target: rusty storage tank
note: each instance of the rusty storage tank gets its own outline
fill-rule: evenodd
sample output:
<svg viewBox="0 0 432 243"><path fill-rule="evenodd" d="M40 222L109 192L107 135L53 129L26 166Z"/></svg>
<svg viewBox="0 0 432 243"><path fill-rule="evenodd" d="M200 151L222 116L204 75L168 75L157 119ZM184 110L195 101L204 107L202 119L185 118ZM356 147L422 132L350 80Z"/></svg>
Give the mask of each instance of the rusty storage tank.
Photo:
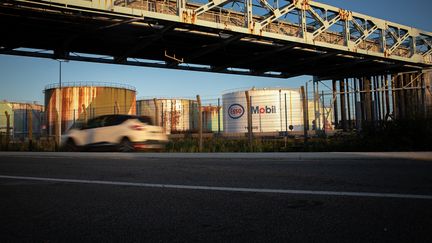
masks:
<svg viewBox="0 0 432 243"><path fill-rule="evenodd" d="M136 91L135 87L122 84L98 82L69 82L63 83L60 88L58 84L47 85L44 90L46 111L47 129L48 134L55 135L56 131L58 111L61 109L61 129L62 133L68 129L77 122L82 122L97 116L111 114L123 114L136 115Z"/></svg>
<svg viewBox="0 0 432 243"><path fill-rule="evenodd" d="M253 88L248 90L251 100L250 108L247 105L245 90L226 93L222 95L223 105L223 116L224 132L231 133L244 133L248 131L247 116L247 109L250 110L252 117L252 132L272 132L299 131L303 131L303 109L299 90L286 88Z"/></svg>
<svg viewBox="0 0 432 243"><path fill-rule="evenodd" d="M37 137L41 137L44 121L44 106L39 104L36 102L14 102L5 100L0 102L0 132L5 133L6 131L6 123L7 123L5 111L7 111L10 116L10 134L16 139L27 138L30 126L30 115L31 117L32 136Z"/></svg>
<svg viewBox="0 0 432 243"><path fill-rule="evenodd" d="M203 131L206 132L214 132L223 131L223 116L222 107L220 106L216 106L208 105L206 106L202 106L202 113Z"/></svg>
<svg viewBox="0 0 432 243"><path fill-rule="evenodd" d="M147 116L151 117L154 123L164 128L167 133L180 133L185 132L194 131L198 129L198 105L196 100L176 98L159 98L157 99L141 99L137 101L137 115L143 116Z"/></svg>

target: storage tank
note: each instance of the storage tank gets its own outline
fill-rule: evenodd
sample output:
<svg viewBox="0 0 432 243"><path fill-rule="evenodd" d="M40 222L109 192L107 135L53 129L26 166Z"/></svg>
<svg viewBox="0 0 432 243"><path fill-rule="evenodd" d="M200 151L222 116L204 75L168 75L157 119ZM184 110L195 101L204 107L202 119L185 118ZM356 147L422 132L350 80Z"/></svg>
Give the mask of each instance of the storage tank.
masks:
<svg viewBox="0 0 432 243"><path fill-rule="evenodd" d="M0 101L0 133L2 134L6 134L7 124L7 120L5 112L7 112L8 115L10 115L10 126L13 126L13 111L12 106L9 102L5 100L6 101ZM10 130L10 134L12 134Z"/></svg>
<svg viewBox="0 0 432 243"><path fill-rule="evenodd" d="M320 130L325 129L325 131L329 131L334 130L334 125L333 108L328 106L324 107L324 111L322 105L318 100L316 103L312 100L308 100L308 114L309 126L309 130ZM325 113L323 116L323 112ZM315 122L315 118L317 119Z"/></svg>
<svg viewBox="0 0 432 243"><path fill-rule="evenodd" d="M286 88L263 88L259 89L253 88L248 91L251 98L251 103L249 108L252 115L252 132L274 132L295 131L303 131L303 111L300 93L298 90ZM222 98L223 100L223 118L224 132L229 133L243 133L248 131L247 116L247 104L245 91L237 91L224 94Z"/></svg>
<svg viewBox="0 0 432 243"><path fill-rule="evenodd" d="M44 106L39 104L36 102L20 102L0 101L0 132L6 133L6 129L7 123L5 111L7 111L10 116L10 133L15 139L20 138L24 138L28 136L29 129L30 113L31 115L31 124L32 128L33 136L39 137L42 133L42 130L44 122Z"/></svg>
<svg viewBox="0 0 432 243"><path fill-rule="evenodd" d="M156 99L141 99L137 101L137 115L143 116L147 116L151 117L154 123L164 128L167 133L179 133L192 131L196 131L198 128L198 106L197 101L188 99L164 98L160 98Z"/></svg>
<svg viewBox="0 0 432 243"><path fill-rule="evenodd" d="M45 95L45 99L47 126L48 133L52 135L56 134L57 118L60 101L61 99L61 129L62 133L68 129L76 122L84 121L100 115L115 114L121 114L136 115L136 91L134 87L122 84L93 82L69 82L63 83L61 89L58 84L47 85L44 91Z"/></svg>
<svg viewBox="0 0 432 243"><path fill-rule="evenodd" d="M202 106L202 113L203 131L206 132L214 132L223 131L223 114L222 107L218 106L206 105L208 106Z"/></svg>

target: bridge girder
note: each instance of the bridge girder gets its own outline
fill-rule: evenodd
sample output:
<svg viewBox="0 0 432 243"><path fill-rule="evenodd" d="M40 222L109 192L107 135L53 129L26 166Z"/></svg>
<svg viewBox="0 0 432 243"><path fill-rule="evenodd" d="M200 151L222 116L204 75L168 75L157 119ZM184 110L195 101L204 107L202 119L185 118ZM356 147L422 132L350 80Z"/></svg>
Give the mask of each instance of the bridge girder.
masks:
<svg viewBox="0 0 432 243"><path fill-rule="evenodd" d="M154 48L165 34L178 33L193 33L202 38L219 35L225 32L232 37L227 40L209 41L200 44L201 48L173 48L191 64L208 66L208 70L202 66L196 69L200 71L235 73L276 77L285 77L287 73L302 74L294 70L274 69L285 65L270 63L273 54L259 55L247 60L247 54L238 55L227 50L219 59L230 58L224 61L218 60L221 64L211 62L209 57L222 48L261 45L264 50L253 53L271 53L283 55L283 52L274 51L287 46L302 51L306 56L296 55L299 60L316 60L307 56L308 52L327 53L330 58L334 52L355 56L359 59L367 59L374 63L391 62L387 67L398 67L394 70L383 68L383 72L394 72L406 69L428 68L432 66L432 33L353 12L308 0L286 0L282 6L274 6L266 0L246 0L236 4L243 4L240 11L224 7L233 0L212 0L202 5L189 3L184 0L171 1L153 0L149 1L135 0L9 0L0 2L0 19L8 15L10 9L17 11L48 11L96 17L117 20L98 29L107 31L116 27L133 26L148 27L149 23L162 25L163 29L152 38L143 40L118 53L112 54L114 61L133 65L127 58L136 58L139 53L144 58L153 58L167 62L159 67L165 67L192 70L196 68L185 68L168 61L161 55L143 53L143 49ZM18 46L11 47L12 41L4 41L0 36L0 53L31 55L17 50L17 47L34 48L25 41ZM67 49L73 48L76 36L72 35L65 39L61 48L57 47L56 53L75 51ZM306 61L302 61L305 66L298 69L305 70L304 74L314 75L313 66ZM285 19L289 15L296 16L300 19L295 23ZM261 5L267 13L255 12L257 5ZM316 74L330 76L321 72ZM242 69L242 71L229 69Z"/></svg>

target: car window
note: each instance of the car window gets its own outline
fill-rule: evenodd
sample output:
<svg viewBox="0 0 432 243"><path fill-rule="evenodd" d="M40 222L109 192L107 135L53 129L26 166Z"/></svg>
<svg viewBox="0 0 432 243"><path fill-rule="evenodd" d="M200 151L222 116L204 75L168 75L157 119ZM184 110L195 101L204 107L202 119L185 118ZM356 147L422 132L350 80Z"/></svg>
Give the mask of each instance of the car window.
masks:
<svg viewBox="0 0 432 243"><path fill-rule="evenodd" d="M145 116L139 116L141 117L137 117L140 122L145 123L149 125L153 125L151 117Z"/></svg>
<svg viewBox="0 0 432 243"><path fill-rule="evenodd" d="M104 124L104 126L113 126L118 125L131 118L129 117L131 116L121 115L112 115L114 116L109 116L105 119Z"/></svg>
<svg viewBox="0 0 432 243"><path fill-rule="evenodd" d="M88 129L97 128L102 126L105 118L107 117L104 116L100 116L102 117L97 117L88 121L87 125L83 128L85 129Z"/></svg>

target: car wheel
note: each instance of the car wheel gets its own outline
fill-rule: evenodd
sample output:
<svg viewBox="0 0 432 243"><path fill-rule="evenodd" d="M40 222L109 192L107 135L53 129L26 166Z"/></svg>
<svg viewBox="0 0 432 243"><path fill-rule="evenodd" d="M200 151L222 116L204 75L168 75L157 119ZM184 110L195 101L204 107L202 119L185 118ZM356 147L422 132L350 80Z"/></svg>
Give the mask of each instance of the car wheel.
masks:
<svg viewBox="0 0 432 243"><path fill-rule="evenodd" d="M123 138L119 145L119 151L122 152L130 152L134 151L134 148L131 142L128 138L124 138L124 140Z"/></svg>
<svg viewBox="0 0 432 243"><path fill-rule="evenodd" d="M76 144L73 139L69 138L66 142L63 148L63 151L70 152L78 152L79 150L78 146Z"/></svg>

